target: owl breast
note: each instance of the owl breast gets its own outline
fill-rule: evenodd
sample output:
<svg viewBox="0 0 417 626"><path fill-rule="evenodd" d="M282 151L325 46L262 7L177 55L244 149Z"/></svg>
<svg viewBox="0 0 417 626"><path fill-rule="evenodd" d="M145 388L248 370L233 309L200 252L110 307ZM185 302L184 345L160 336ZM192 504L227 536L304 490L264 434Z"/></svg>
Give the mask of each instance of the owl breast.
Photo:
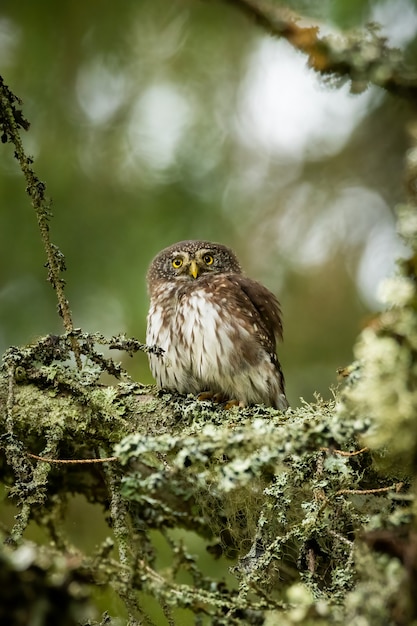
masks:
<svg viewBox="0 0 417 626"><path fill-rule="evenodd" d="M213 298L207 286L198 289L193 284L180 290L166 289L151 298L148 320L147 345L157 345L164 350L164 356L149 355L151 371L160 387L195 394L206 391L223 394L228 400L237 400L243 404L264 403L282 408L279 400L281 392L277 379L276 364L273 357L255 340L250 318L237 318L235 311L226 298Z"/></svg>

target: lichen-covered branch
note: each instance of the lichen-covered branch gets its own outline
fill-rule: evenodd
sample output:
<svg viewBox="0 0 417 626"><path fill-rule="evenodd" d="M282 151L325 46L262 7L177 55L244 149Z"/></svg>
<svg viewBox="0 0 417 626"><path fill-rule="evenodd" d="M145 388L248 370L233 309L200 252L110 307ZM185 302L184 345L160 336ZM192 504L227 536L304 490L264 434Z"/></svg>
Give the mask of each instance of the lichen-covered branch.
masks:
<svg viewBox="0 0 417 626"><path fill-rule="evenodd" d="M351 79L353 92L361 92L371 83L396 94L414 101L417 95L417 78L415 72L411 72L404 64L401 52L396 49L389 48L385 38L379 35L375 26L368 27L367 30L346 35L332 35L320 37L319 27L300 25L301 17L279 3L261 0L223 0L244 13L271 35L284 38L297 49L307 55L309 66L322 75Z"/></svg>
<svg viewBox="0 0 417 626"><path fill-rule="evenodd" d="M67 364L70 336L44 338L32 346L10 350L5 356L4 374L0 377L0 403L3 436L0 475L4 483L13 485L11 496L22 515L9 536L19 544L30 519L48 528L54 542L60 535L61 515L68 493L79 493L110 510L111 530L120 554L116 560L105 546L96 559L78 554L75 574L114 588L124 602L131 625L146 620L146 611L139 601L139 592L155 597L172 623L176 623L172 611L179 606L197 615L208 615L215 624L263 623L266 618L293 625L292 606L319 624L324 615L336 623L344 623L353 606L364 613L361 585L379 573L375 586L395 601L408 572L399 561L395 577L385 580L383 556L367 547L366 532L408 527L407 482L393 471L377 471L373 456L377 450L364 448L363 442L372 430L374 422L363 413L354 413L347 400L306 404L285 414L261 406L227 411L211 403L173 395L134 383L117 365L99 358L94 337L79 333L78 340L82 350L94 356L81 372ZM230 559L237 586L227 586L202 569L193 555L170 535L170 529L193 531L213 557ZM28 453L61 458L82 459L115 454L117 464L54 465L28 457ZM156 530L167 539L173 564L169 571L158 569L157 552L149 537ZM99 386L99 376L104 369L118 375L113 386ZM390 619L392 609L381 602L377 608L382 621ZM359 384L361 374L352 369L347 390ZM14 364L13 404L10 408L10 363ZM7 435L7 420L13 420L13 441ZM187 571L194 582L185 585L180 578ZM120 345L120 339L112 338L107 343ZM64 541L67 553L73 549Z"/></svg>

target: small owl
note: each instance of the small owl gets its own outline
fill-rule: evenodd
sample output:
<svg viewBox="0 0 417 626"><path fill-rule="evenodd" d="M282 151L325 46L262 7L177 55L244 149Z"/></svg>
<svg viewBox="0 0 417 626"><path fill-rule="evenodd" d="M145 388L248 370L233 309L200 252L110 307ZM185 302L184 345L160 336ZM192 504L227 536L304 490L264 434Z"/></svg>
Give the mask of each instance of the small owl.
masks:
<svg viewBox="0 0 417 626"><path fill-rule="evenodd" d="M160 346L164 351L163 356L149 354L150 367L159 387L198 395L202 398L212 397L217 400L243 406L260 403L283 410L288 408L284 385L284 378L275 350L277 340L282 340L282 328L280 306L274 295L259 283L245 276L234 253L222 244L192 240L177 243L161 251L152 261L147 276L150 306L147 322L147 344Z"/></svg>

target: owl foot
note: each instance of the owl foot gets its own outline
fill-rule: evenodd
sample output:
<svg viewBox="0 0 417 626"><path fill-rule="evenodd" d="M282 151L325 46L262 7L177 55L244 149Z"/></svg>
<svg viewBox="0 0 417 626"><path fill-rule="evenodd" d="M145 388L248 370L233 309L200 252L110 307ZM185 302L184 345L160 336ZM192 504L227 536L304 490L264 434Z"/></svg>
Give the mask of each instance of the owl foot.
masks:
<svg viewBox="0 0 417 626"><path fill-rule="evenodd" d="M225 404L225 409L229 409L235 406L240 407L238 408L243 408L247 406L245 402L237 400L238 399L234 399L227 401Z"/></svg>
<svg viewBox="0 0 417 626"><path fill-rule="evenodd" d="M228 399L225 395L220 392L215 393L215 392L206 391L199 394L197 397L198 401L211 400L214 402L224 404L224 409L229 409L233 407L233 406L244 407L245 403L236 399Z"/></svg>
<svg viewBox="0 0 417 626"><path fill-rule="evenodd" d="M219 392L215 392L207 391L206 392L202 392L197 396L197 400L202 401L207 400L211 400L214 402L220 403L225 402L225 398L223 394Z"/></svg>

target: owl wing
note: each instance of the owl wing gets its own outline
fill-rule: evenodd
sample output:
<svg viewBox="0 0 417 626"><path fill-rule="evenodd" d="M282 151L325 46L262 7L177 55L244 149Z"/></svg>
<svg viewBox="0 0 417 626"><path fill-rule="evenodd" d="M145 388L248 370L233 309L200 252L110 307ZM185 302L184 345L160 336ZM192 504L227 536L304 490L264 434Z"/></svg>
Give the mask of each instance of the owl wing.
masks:
<svg viewBox="0 0 417 626"><path fill-rule="evenodd" d="M283 333L280 304L274 294L261 284L246 277L241 275L234 275L232 281L240 288L241 292L250 302L253 309L252 314L255 319L255 323L260 327L257 332L258 337L260 342L270 355L271 361L275 368L276 374L275 385L272 384L269 391L269 401L271 405L284 411L289 407L285 394L285 380L278 357L276 353L276 342L283 340Z"/></svg>
<svg viewBox="0 0 417 626"><path fill-rule="evenodd" d="M253 320L259 327L260 332L264 337L261 338L267 341L269 351L274 351L276 342L282 340L283 334L280 305L276 297L265 287L259 283L242 275L235 274L230 276L229 279L240 291L240 296L242 299L242 308L247 308L249 299L252 310L251 312L255 319ZM239 290L236 295L239 300Z"/></svg>
<svg viewBox="0 0 417 626"><path fill-rule="evenodd" d="M281 314L278 301L270 291L257 282L236 273L201 276L196 286L188 281L180 291L180 307L182 311L178 333L179 337L188 332L186 353L191 355L192 370L202 389L215 390L246 404L263 403L284 410L289 406L285 396L285 382L276 352L276 341L282 338Z"/></svg>

